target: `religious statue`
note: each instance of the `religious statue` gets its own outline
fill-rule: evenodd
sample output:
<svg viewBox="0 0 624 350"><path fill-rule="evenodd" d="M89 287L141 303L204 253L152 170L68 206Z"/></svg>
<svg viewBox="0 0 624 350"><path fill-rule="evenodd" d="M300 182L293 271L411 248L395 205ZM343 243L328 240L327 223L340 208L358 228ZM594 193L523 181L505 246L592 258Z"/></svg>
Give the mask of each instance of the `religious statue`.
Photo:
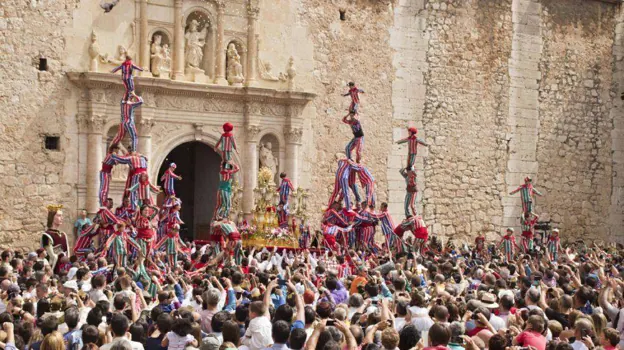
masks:
<svg viewBox="0 0 624 350"><path fill-rule="evenodd" d="M126 56L129 55L127 50L123 45L119 45L117 51L116 55L114 57L110 57L106 54L102 56L100 56L100 60L105 63L109 63L115 65L120 65L126 60Z"/></svg>
<svg viewBox="0 0 624 350"><path fill-rule="evenodd" d="M63 223L63 218L62 205L50 205L46 208L48 209L47 224L47 230L41 234L41 247L46 251L51 266L56 269L56 264L65 256L69 256L69 243L66 234L58 229Z"/></svg>
<svg viewBox="0 0 624 350"><path fill-rule="evenodd" d="M289 86L289 90L294 90L295 88L294 79L296 75L296 70L294 66L294 59L291 55L289 62L287 70L287 78Z"/></svg>
<svg viewBox="0 0 624 350"><path fill-rule="evenodd" d="M92 30L91 37L91 43L89 47L89 51L90 63L89 71L93 72L97 72L98 68L98 60L102 58L101 57L99 45L97 42L97 37L96 33Z"/></svg>
<svg viewBox="0 0 624 350"><path fill-rule="evenodd" d="M242 66L240 62L240 57L237 51L236 47L234 43L229 43L227 51L227 80L230 85L241 85L244 80L244 78L242 70Z"/></svg>
<svg viewBox="0 0 624 350"><path fill-rule="evenodd" d="M164 44L163 47L163 54L164 56L161 67L160 66L161 72L166 73L167 76L170 71L171 67L171 54L170 49L168 44Z"/></svg>
<svg viewBox="0 0 624 350"><path fill-rule="evenodd" d="M260 145L259 153L260 167L264 167L268 169L271 173L271 179L275 180L275 176L277 172L278 161L274 155L272 149L272 142L267 142Z"/></svg>
<svg viewBox="0 0 624 350"><path fill-rule="evenodd" d="M163 48L161 46L162 36L158 34L153 36L153 41L151 45L151 65L150 69L153 76L158 78L161 74L161 67L165 57Z"/></svg>
<svg viewBox="0 0 624 350"><path fill-rule="evenodd" d="M196 20L192 20L189 25L188 30L185 35L185 58L186 66L194 68L199 69L202 61L203 55L203 47L205 44L205 33L206 27L200 32L197 30L200 23Z"/></svg>

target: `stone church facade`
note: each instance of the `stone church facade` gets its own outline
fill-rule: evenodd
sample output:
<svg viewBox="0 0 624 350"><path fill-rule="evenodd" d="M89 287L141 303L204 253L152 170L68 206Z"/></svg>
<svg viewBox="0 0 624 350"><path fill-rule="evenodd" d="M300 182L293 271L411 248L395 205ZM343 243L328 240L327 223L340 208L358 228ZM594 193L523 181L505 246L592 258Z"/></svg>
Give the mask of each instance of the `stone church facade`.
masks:
<svg viewBox="0 0 624 350"><path fill-rule="evenodd" d="M415 126L430 145L419 157L419 208L434 234L469 240L481 231L494 240L505 226L519 226L520 199L507 194L530 175L544 196L537 199L536 212L543 218L561 228L564 237L623 240L624 158L622 91L624 12L615 1L564 0L123 0L107 15L94 0L7 0L0 4L0 168L0 246L33 247L44 223L46 203L64 203L68 233L79 210L97 211L98 170L106 148L119 123L119 101L123 92L120 76L109 73L126 52L146 70L136 78L137 91L146 101L137 113L140 152L148 155L153 182L168 154L181 144L196 141L214 147L224 120L235 124L240 154L243 212L251 211L260 147L270 141L280 171L286 171L296 185L310 190L311 220L317 220L333 185L335 161L350 138L350 130L340 122L350 101L341 96L348 81L355 81L363 90L361 111L366 140L364 161L376 178L379 202L388 201L396 222L401 219L404 183L397 170L406 162L406 149L393 143L406 135L406 126ZM113 174L111 193L118 205L125 175L122 169Z"/></svg>

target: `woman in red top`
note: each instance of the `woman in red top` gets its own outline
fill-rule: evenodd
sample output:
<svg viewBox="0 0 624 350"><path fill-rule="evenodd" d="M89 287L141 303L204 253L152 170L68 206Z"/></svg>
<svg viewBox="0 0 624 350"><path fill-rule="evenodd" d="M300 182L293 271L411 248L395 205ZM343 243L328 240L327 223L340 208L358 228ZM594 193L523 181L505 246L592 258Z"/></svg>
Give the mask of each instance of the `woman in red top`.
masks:
<svg viewBox="0 0 624 350"><path fill-rule="evenodd" d="M135 221L135 225L137 230L137 234L136 239L143 254L146 258L149 258L153 242L155 235L155 231L153 226L152 221L157 214L159 209L158 207L151 205L143 205L140 210L136 215Z"/></svg>

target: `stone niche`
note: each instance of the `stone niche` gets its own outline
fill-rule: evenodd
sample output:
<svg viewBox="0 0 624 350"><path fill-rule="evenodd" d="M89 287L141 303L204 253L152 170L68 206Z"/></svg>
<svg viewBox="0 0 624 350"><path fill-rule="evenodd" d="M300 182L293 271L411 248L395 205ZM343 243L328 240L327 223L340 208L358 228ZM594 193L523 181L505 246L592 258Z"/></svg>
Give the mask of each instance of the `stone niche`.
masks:
<svg viewBox="0 0 624 350"><path fill-rule="evenodd" d="M199 83L238 86L259 86L277 89L294 89L294 78L296 74L293 57L279 72L273 71L270 63L259 60L259 47L260 39L257 28L258 15L260 11L258 0L229 1L221 0L137 0L134 11L116 13L120 18L113 19L118 26L130 25L122 34L109 31L111 24L94 22L88 46L89 63L87 69L91 72L107 72L122 63L126 55L131 55L135 64L145 69L139 76ZM100 48L100 43L115 43L115 50L111 54Z"/></svg>

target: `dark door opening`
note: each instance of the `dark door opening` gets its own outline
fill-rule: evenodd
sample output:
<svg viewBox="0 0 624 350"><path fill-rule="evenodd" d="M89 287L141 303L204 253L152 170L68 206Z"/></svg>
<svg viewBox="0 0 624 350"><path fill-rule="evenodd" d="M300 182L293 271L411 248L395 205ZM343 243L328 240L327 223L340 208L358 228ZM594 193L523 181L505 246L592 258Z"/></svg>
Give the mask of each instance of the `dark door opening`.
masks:
<svg viewBox="0 0 624 350"><path fill-rule="evenodd" d="M216 194L218 189L220 156L209 146L201 142L194 141L180 144L170 152L162 163L158 175L159 183L161 187L160 178L169 167L173 161L177 166L175 173L183 177L180 181L175 181L176 196L183 202L180 214L181 218L184 223L181 227L180 234L182 238L197 239L207 239L211 221L216 203ZM162 203L163 199L161 194L158 203Z"/></svg>

